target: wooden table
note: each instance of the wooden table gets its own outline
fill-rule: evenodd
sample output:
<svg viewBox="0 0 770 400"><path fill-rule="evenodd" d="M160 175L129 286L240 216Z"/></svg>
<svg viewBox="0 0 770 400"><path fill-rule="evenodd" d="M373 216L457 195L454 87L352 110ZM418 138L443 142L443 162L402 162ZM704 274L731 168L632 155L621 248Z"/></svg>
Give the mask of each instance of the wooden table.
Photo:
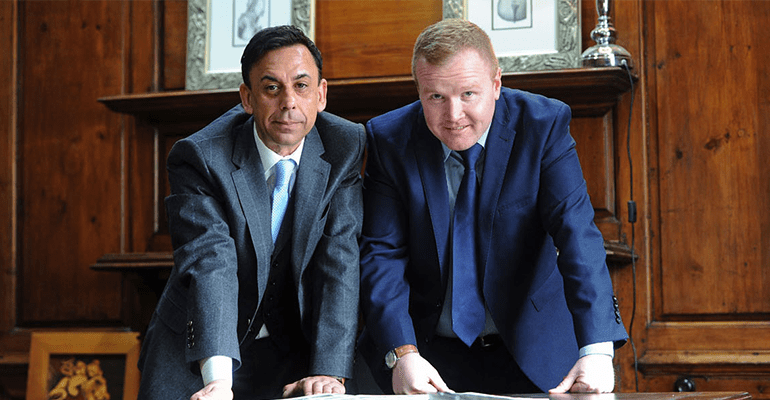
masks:
<svg viewBox="0 0 770 400"><path fill-rule="evenodd" d="M361 394L352 396L332 394L320 397L319 400L340 400L344 399L357 400L501 400L532 399L565 400L751 400L751 395L746 392L661 392L659 393L618 393L596 394L550 394L545 393L533 394L514 394L506 396L492 395L487 395L480 393L438 393L406 396L392 395L371 395Z"/></svg>
<svg viewBox="0 0 770 400"><path fill-rule="evenodd" d="M596 394L537 394L513 395L517 397L539 399L564 400L747 400L751 399L751 395L746 392L663 392L659 393L618 393Z"/></svg>

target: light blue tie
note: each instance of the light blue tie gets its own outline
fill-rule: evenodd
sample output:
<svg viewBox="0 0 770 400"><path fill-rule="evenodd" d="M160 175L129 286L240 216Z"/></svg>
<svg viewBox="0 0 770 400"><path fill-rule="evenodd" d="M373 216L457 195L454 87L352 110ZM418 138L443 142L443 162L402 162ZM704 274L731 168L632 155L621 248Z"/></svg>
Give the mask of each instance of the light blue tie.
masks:
<svg viewBox="0 0 770 400"><path fill-rule="evenodd" d="M275 185L272 196L272 206L271 227L273 243L276 241L289 201L289 184L295 164L294 160L288 159L282 159L275 166Z"/></svg>

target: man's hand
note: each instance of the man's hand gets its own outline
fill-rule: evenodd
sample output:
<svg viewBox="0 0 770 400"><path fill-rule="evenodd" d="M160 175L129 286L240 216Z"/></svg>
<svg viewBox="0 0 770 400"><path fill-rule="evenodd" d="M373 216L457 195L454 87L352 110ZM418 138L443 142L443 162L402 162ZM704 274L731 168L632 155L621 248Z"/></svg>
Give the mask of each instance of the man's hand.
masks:
<svg viewBox="0 0 770 400"><path fill-rule="evenodd" d="M563 380L557 387L550 390L549 393L564 393L568 391L575 393L609 393L613 391L614 387L614 371L611 357L607 355L597 354L593 355L587 355L579 359Z"/></svg>
<svg viewBox="0 0 770 400"><path fill-rule="evenodd" d="M288 385L284 386L283 393L283 398L326 393L345 394L345 386L338 380L335 377L319 375L306 377Z"/></svg>
<svg viewBox="0 0 770 400"><path fill-rule="evenodd" d="M233 400L233 393L231 389L231 381L220 379L211 382L202 389L191 396L190 400Z"/></svg>
<svg viewBox="0 0 770 400"><path fill-rule="evenodd" d="M426 360L417 353L408 353L399 359L393 369L392 383L392 387L395 394L413 394L443 392L453 392L444 382L434 367Z"/></svg>

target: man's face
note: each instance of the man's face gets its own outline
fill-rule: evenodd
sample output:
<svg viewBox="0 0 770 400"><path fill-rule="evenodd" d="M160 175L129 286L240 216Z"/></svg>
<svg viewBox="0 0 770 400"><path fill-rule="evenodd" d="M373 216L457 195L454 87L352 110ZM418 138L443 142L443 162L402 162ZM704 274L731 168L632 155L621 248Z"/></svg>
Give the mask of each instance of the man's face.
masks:
<svg viewBox="0 0 770 400"><path fill-rule="evenodd" d="M301 141L313 127L318 113L325 109L327 85L326 79L319 82L319 71L310 52L304 45L299 44L270 51L257 63L251 68L250 75L251 89L242 83L239 90L245 111L254 115L258 136L268 148L281 155L289 155L296 149Z"/></svg>
<svg viewBox="0 0 770 400"><path fill-rule="evenodd" d="M449 148L458 151L467 149L476 143L490 125L495 111L495 101L499 98L501 90L501 69L494 71L487 61L475 49L466 49L458 52L440 66L431 65L423 58L419 59L415 66L415 77L418 83L418 90L427 125L433 134Z"/></svg>

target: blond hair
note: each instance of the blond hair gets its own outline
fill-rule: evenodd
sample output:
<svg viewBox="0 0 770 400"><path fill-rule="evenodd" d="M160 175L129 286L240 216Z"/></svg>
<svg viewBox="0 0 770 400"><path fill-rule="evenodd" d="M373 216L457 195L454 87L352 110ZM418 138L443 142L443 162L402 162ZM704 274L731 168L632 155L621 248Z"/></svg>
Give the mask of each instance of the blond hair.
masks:
<svg viewBox="0 0 770 400"><path fill-rule="evenodd" d="M415 68L417 63L421 58L433 66L441 66L449 59L460 51L468 49L476 50L482 58L487 60L492 74L496 74L499 64L488 35L477 25L469 21L455 18L442 20L426 28L418 37L414 47L412 61L412 75L416 82Z"/></svg>

